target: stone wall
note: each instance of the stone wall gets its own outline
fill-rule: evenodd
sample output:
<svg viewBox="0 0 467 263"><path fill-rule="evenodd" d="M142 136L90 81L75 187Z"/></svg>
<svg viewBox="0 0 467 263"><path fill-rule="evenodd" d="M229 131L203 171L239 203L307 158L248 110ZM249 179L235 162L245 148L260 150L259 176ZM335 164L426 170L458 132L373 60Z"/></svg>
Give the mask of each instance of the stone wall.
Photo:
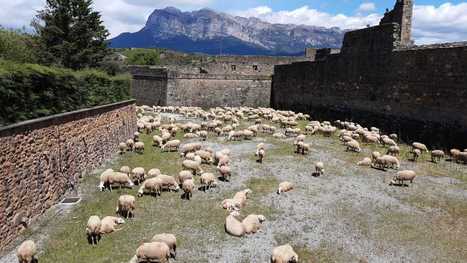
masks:
<svg viewBox="0 0 467 263"><path fill-rule="evenodd" d="M382 52L377 48L367 48L346 50L345 44L340 55L331 55L325 61L294 63L289 65L276 66L272 88L272 104L274 108L309 112L316 118L343 119L354 120L366 125L377 125L391 132L397 132L407 140L419 140L435 146L467 148L467 81L467 44L456 43L452 45L445 44L440 47L432 46L395 49L389 52ZM356 43L362 43L368 40L360 35ZM353 43L349 43L349 47L355 47ZM366 43L375 43L373 40Z"/></svg>
<svg viewBox="0 0 467 263"><path fill-rule="evenodd" d="M133 67L132 70L133 78L131 83L131 87L130 91L133 98L135 98L139 105L166 105L167 97L167 86L168 70L164 68L136 67Z"/></svg>
<svg viewBox="0 0 467 263"><path fill-rule="evenodd" d="M220 106L240 106L263 107L268 107L270 103L270 95L271 77L251 76L217 75L195 74L180 74L174 73L169 77L167 89L167 105L178 106L197 106L206 108Z"/></svg>
<svg viewBox="0 0 467 263"><path fill-rule="evenodd" d="M61 200L66 192L74 187L81 175L96 168L113 155L117 150L118 143L131 137L136 128L136 118L134 101L128 101L67 113L29 121L1 128L0 133L0 223L0 250L16 238L20 228L17 224L20 218L25 217L30 221Z"/></svg>

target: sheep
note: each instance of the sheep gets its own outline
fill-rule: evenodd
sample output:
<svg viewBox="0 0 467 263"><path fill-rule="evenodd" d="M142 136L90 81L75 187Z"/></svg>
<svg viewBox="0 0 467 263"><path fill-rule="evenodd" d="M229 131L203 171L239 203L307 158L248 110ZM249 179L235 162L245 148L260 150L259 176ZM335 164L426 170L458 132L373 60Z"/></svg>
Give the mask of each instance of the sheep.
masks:
<svg viewBox="0 0 467 263"><path fill-rule="evenodd" d="M272 253L270 262L273 263L298 263L299 259L297 254L289 244L286 244L281 246L275 247L272 251Z"/></svg>
<svg viewBox="0 0 467 263"><path fill-rule="evenodd" d="M213 155L211 151L205 150L199 150L194 153L202 158L202 163L208 164L212 164L214 161Z"/></svg>
<svg viewBox="0 0 467 263"><path fill-rule="evenodd" d="M245 140L251 140L255 135L253 131L246 129L247 130L243 130L243 133L242 131Z"/></svg>
<svg viewBox="0 0 467 263"><path fill-rule="evenodd" d="M182 186L184 181L186 180L193 179L193 176L192 171L188 170L182 170L175 178L177 182L180 186Z"/></svg>
<svg viewBox="0 0 467 263"><path fill-rule="evenodd" d="M116 210L116 214L123 216L125 218L130 218L134 217L134 211L136 207L135 204L136 200L134 196L130 195L121 195L118 200Z"/></svg>
<svg viewBox="0 0 467 263"><path fill-rule="evenodd" d="M257 162L260 163L262 163L265 156L265 148L263 143L261 143L257 145L257 149L255 153L255 156L259 157L258 158Z"/></svg>
<svg viewBox="0 0 467 263"><path fill-rule="evenodd" d="M169 141L168 141L161 147L161 151L178 151L179 147L180 147L181 141L179 140L171 140Z"/></svg>
<svg viewBox="0 0 467 263"><path fill-rule="evenodd" d="M235 211L239 211L241 208L241 200L233 199L233 198L231 199L224 199L221 204L222 208L226 209L230 212Z"/></svg>
<svg viewBox="0 0 467 263"><path fill-rule="evenodd" d="M162 183L161 188L162 186L162 190L174 191L178 192L180 189L180 188L177 182L173 176L170 176L162 174L155 178L159 178L160 179Z"/></svg>
<svg viewBox="0 0 467 263"><path fill-rule="evenodd" d="M192 196L193 190L195 189L195 185L193 180L191 179L186 179L188 180L184 180L184 181L182 184L182 188L184 192L182 196L182 199L185 199L190 200L190 199Z"/></svg>
<svg viewBox="0 0 467 263"><path fill-rule="evenodd" d="M382 156L377 158L372 165L372 167L381 169L385 170L385 168L388 168L399 169L400 165L400 163L398 159L396 157L388 155L384 155Z"/></svg>
<svg viewBox="0 0 467 263"><path fill-rule="evenodd" d="M266 219L263 215L250 214L244 219L242 221L243 227L244 225L245 234L253 234L259 231L260 228L262 224Z"/></svg>
<svg viewBox="0 0 467 263"><path fill-rule="evenodd" d="M279 185L277 192L278 195L285 192L288 192L294 189L294 187L293 183L285 181L286 182L281 182Z"/></svg>
<svg viewBox="0 0 467 263"><path fill-rule="evenodd" d="M433 150L431 153L431 158L432 162L436 163L442 159L440 158L444 158L445 156L445 155L444 151L440 150Z"/></svg>
<svg viewBox="0 0 467 263"><path fill-rule="evenodd" d="M122 173L124 173L130 176L131 170L132 169L128 166L122 166L119 171Z"/></svg>
<svg viewBox="0 0 467 263"><path fill-rule="evenodd" d="M309 153L311 149L311 145L306 143L301 142L299 143L300 147L300 153L303 155L305 155Z"/></svg>
<svg viewBox="0 0 467 263"><path fill-rule="evenodd" d="M183 138L188 139L200 138L198 137L200 136L194 133L187 133L185 134L184 134Z"/></svg>
<svg viewBox="0 0 467 263"><path fill-rule="evenodd" d="M144 143L142 142L137 142L134 144L134 148L135 152L140 153L144 153Z"/></svg>
<svg viewBox="0 0 467 263"><path fill-rule="evenodd" d="M224 225L226 233L236 237L241 237L245 235L245 229L244 225L234 216L238 216L238 212L234 211L232 212L231 212L229 216L227 216L225 221L225 225Z"/></svg>
<svg viewBox="0 0 467 263"><path fill-rule="evenodd" d="M459 157L458 159L460 152L461 154L461 151L457 149L451 149L450 152L450 156L451 154L452 161L459 162Z"/></svg>
<svg viewBox="0 0 467 263"><path fill-rule="evenodd" d="M414 142L413 144L412 142L412 150L418 149L419 150L423 153L424 152L428 152L428 149L426 145L418 142Z"/></svg>
<svg viewBox="0 0 467 263"><path fill-rule="evenodd" d="M31 240L26 240L19 246L16 253L19 263L31 263L38 262L38 261L35 256L36 256L37 250L35 242Z"/></svg>
<svg viewBox="0 0 467 263"><path fill-rule="evenodd" d="M134 186L133 182L127 174L118 172L113 172L113 170L109 169L108 169L101 174L100 179L100 183L98 187L104 192L105 188L109 188L110 191L112 191L112 187L114 184L118 184L121 188L122 185L127 185L130 187Z"/></svg>
<svg viewBox="0 0 467 263"><path fill-rule="evenodd" d="M144 243L137 248L136 253L136 258L133 262L137 263L144 262L149 262L168 263L171 256L170 249L166 243L162 242L152 242L148 243Z"/></svg>
<svg viewBox="0 0 467 263"><path fill-rule="evenodd" d="M318 176L324 175L324 163L322 162L316 162L315 165L315 172L314 174Z"/></svg>
<svg viewBox="0 0 467 263"><path fill-rule="evenodd" d="M412 159L415 163L421 155L422 153L420 149L416 148L411 152L412 154Z"/></svg>
<svg viewBox="0 0 467 263"><path fill-rule="evenodd" d="M369 157L365 157L364 159L358 162L357 163L358 166L371 166L372 162L372 161Z"/></svg>
<svg viewBox="0 0 467 263"><path fill-rule="evenodd" d="M210 173L203 173L200 177L200 181L201 187L200 187L204 192L212 187L215 187L217 184L214 174Z"/></svg>
<svg viewBox="0 0 467 263"><path fill-rule="evenodd" d="M358 142L354 140L347 142L346 145L347 146L346 150L349 151L353 151L358 153L362 151L361 150L360 146Z"/></svg>
<svg viewBox="0 0 467 263"><path fill-rule="evenodd" d="M278 132L276 134L275 132L272 136L275 138L280 139L284 139L287 137L285 135L279 132Z"/></svg>
<svg viewBox="0 0 467 263"><path fill-rule="evenodd" d="M382 136L381 139L381 144L384 146L397 146L397 143L393 140L386 136Z"/></svg>
<svg viewBox="0 0 467 263"><path fill-rule="evenodd" d="M248 197L252 192L252 190L250 189L247 189L240 191L235 194L233 198L233 199L237 200L240 205L240 207L244 207L246 205L246 201L248 198Z"/></svg>
<svg viewBox="0 0 467 263"><path fill-rule="evenodd" d="M156 168L154 168L150 169L147 173L147 178L151 178L159 176L161 173L161 171L160 170Z"/></svg>
<svg viewBox="0 0 467 263"><path fill-rule="evenodd" d="M192 171L193 175L195 175L203 173L203 171L201 167L201 159L198 155L194 157L198 157L194 159L196 160L185 160L182 162L182 166L184 169Z"/></svg>
<svg viewBox="0 0 467 263"><path fill-rule="evenodd" d="M220 156L217 163L217 167L220 168L218 167L229 165L230 159L231 158L227 155L224 155Z"/></svg>
<svg viewBox="0 0 467 263"><path fill-rule="evenodd" d="M156 196L159 195L160 197L161 193L162 185L163 183L161 179L157 177L153 177L155 178L150 178L144 181L140 187L138 191L138 197L142 197L146 192L152 194Z"/></svg>
<svg viewBox="0 0 467 263"><path fill-rule="evenodd" d="M229 141L236 140L234 141L241 140L244 135L244 131L230 131L228 136L227 139Z"/></svg>
<svg viewBox="0 0 467 263"><path fill-rule="evenodd" d="M120 224L124 224L125 222L122 218L111 216L105 216L101 221L100 233L103 234L108 234L114 232L119 231L123 228L117 229L116 226Z"/></svg>
<svg viewBox="0 0 467 263"><path fill-rule="evenodd" d="M223 149L223 150L216 152L214 156L214 164L218 164L220 159L225 156L229 156L230 154L230 150L228 149Z"/></svg>
<svg viewBox="0 0 467 263"><path fill-rule="evenodd" d="M199 150L201 150L202 146L201 143L188 143L181 146L179 152L180 150L180 154L182 157L184 156L188 153L191 152L195 152Z"/></svg>
<svg viewBox="0 0 467 263"><path fill-rule="evenodd" d="M416 174L414 171L410 170L402 170L404 171L399 171L394 177L390 183L390 185L398 184L403 185L405 181L410 181L410 183L412 183L416 176Z"/></svg>
<svg viewBox="0 0 467 263"><path fill-rule="evenodd" d="M126 151L127 147L126 143L122 142L120 144L119 142L118 149L119 147L119 152L120 154L124 154Z"/></svg>
<svg viewBox="0 0 467 263"><path fill-rule="evenodd" d="M457 157L456 162L460 163L467 164L467 152L460 152Z"/></svg>
<svg viewBox="0 0 467 263"><path fill-rule="evenodd" d="M231 175L231 171L230 167L226 165L223 165L217 168L220 174L224 181L229 182L230 180Z"/></svg>
<svg viewBox="0 0 467 263"><path fill-rule="evenodd" d="M390 146L387 151L387 153L388 155L397 156L400 154L400 148L397 146Z"/></svg>
<svg viewBox="0 0 467 263"><path fill-rule="evenodd" d="M170 257L174 259L176 259L176 254L177 240L175 235L166 233L161 233L163 234L157 234L152 237L151 242L160 242L164 243L169 247L170 251Z"/></svg>
<svg viewBox="0 0 467 263"><path fill-rule="evenodd" d="M160 136L156 135L155 134L152 138L153 142L153 146L157 147L161 147L163 144L163 140Z"/></svg>
<svg viewBox="0 0 467 263"><path fill-rule="evenodd" d="M206 141L208 136L208 132L205 130L200 130L202 131L198 131L197 134L203 141Z"/></svg>
<svg viewBox="0 0 467 263"><path fill-rule="evenodd" d="M93 245L97 245L101 238L100 227L101 229L101 220L98 216L94 215L89 217L86 228L87 239L89 244Z"/></svg>
<svg viewBox="0 0 467 263"><path fill-rule="evenodd" d="M371 156L372 162L375 162L377 158L381 157L381 154L379 152L375 151L373 152L372 153L372 158Z"/></svg>
<svg viewBox="0 0 467 263"><path fill-rule="evenodd" d="M133 139L128 139L126 142L126 146L128 151L133 151L135 142L134 141Z"/></svg>
<svg viewBox="0 0 467 263"><path fill-rule="evenodd" d="M142 167L137 167L133 169L130 177L134 183L138 185L143 181L144 181L145 175L145 169Z"/></svg>

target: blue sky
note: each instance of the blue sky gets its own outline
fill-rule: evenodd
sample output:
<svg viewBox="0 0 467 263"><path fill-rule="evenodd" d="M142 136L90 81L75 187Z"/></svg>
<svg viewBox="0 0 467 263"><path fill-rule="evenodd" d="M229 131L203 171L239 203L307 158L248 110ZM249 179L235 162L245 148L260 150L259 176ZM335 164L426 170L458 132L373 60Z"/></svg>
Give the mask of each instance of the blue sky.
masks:
<svg viewBox="0 0 467 263"><path fill-rule="evenodd" d="M378 23L386 8L392 8L396 0L254 0L118 0L94 0L95 8L102 13L104 22L113 37L123 32L135 32L143 27L147 18L154 9L173 6L185 11L195 10L206 7L234 15L249 17L255 17L273 23L281 23L302 24L329 27L338 27L346 29L364 28L367 24L373 25ZM414 11L413 38L417 44L448 42L467 40L467 1L416 0ZM28 27L35 12L43 7L45 0L0 0L0 25L10 28Z"/></svg>

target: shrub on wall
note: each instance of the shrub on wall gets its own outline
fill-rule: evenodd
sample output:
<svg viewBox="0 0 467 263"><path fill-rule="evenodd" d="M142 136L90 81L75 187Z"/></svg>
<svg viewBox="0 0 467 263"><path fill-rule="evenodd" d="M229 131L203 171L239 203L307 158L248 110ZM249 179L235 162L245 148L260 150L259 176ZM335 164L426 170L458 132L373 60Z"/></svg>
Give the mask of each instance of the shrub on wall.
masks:
<svg viewBox="0 0 467 263"><path fill-rule="evenodd" d="M125 75L111 76L96 70L71 71L67 69L41 66L34 64L21 64L4 60L0 60L0 112L0 126L12 123L50 115L94 106L107 104L128 99L130 98L129 90L130 84L130 75Z"/></svg>

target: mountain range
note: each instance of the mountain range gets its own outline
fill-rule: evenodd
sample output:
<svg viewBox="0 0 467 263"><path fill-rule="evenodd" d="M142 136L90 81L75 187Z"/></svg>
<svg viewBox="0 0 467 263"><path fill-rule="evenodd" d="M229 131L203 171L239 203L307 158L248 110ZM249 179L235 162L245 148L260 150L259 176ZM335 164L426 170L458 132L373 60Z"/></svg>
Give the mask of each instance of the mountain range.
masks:
<svg viewBox="0 0 467 263"><path fill-rule="evenodd" d="M184 52L194 52L215 55L219 54L228 55L302 55L306 47L314 47L318 48L329 47L333 48L340 47L345 31L338 28L327 28L312 26L285 24L272 24L256 18L247 18L221 13L208 9L202 9L197 11L185 12L173 7L169 7L162 9L156 9L149 17L145 25L140 31L133 33L126 32L110 40L110 46L114 48L150 48L155 47L172 49Z"/></svg>

